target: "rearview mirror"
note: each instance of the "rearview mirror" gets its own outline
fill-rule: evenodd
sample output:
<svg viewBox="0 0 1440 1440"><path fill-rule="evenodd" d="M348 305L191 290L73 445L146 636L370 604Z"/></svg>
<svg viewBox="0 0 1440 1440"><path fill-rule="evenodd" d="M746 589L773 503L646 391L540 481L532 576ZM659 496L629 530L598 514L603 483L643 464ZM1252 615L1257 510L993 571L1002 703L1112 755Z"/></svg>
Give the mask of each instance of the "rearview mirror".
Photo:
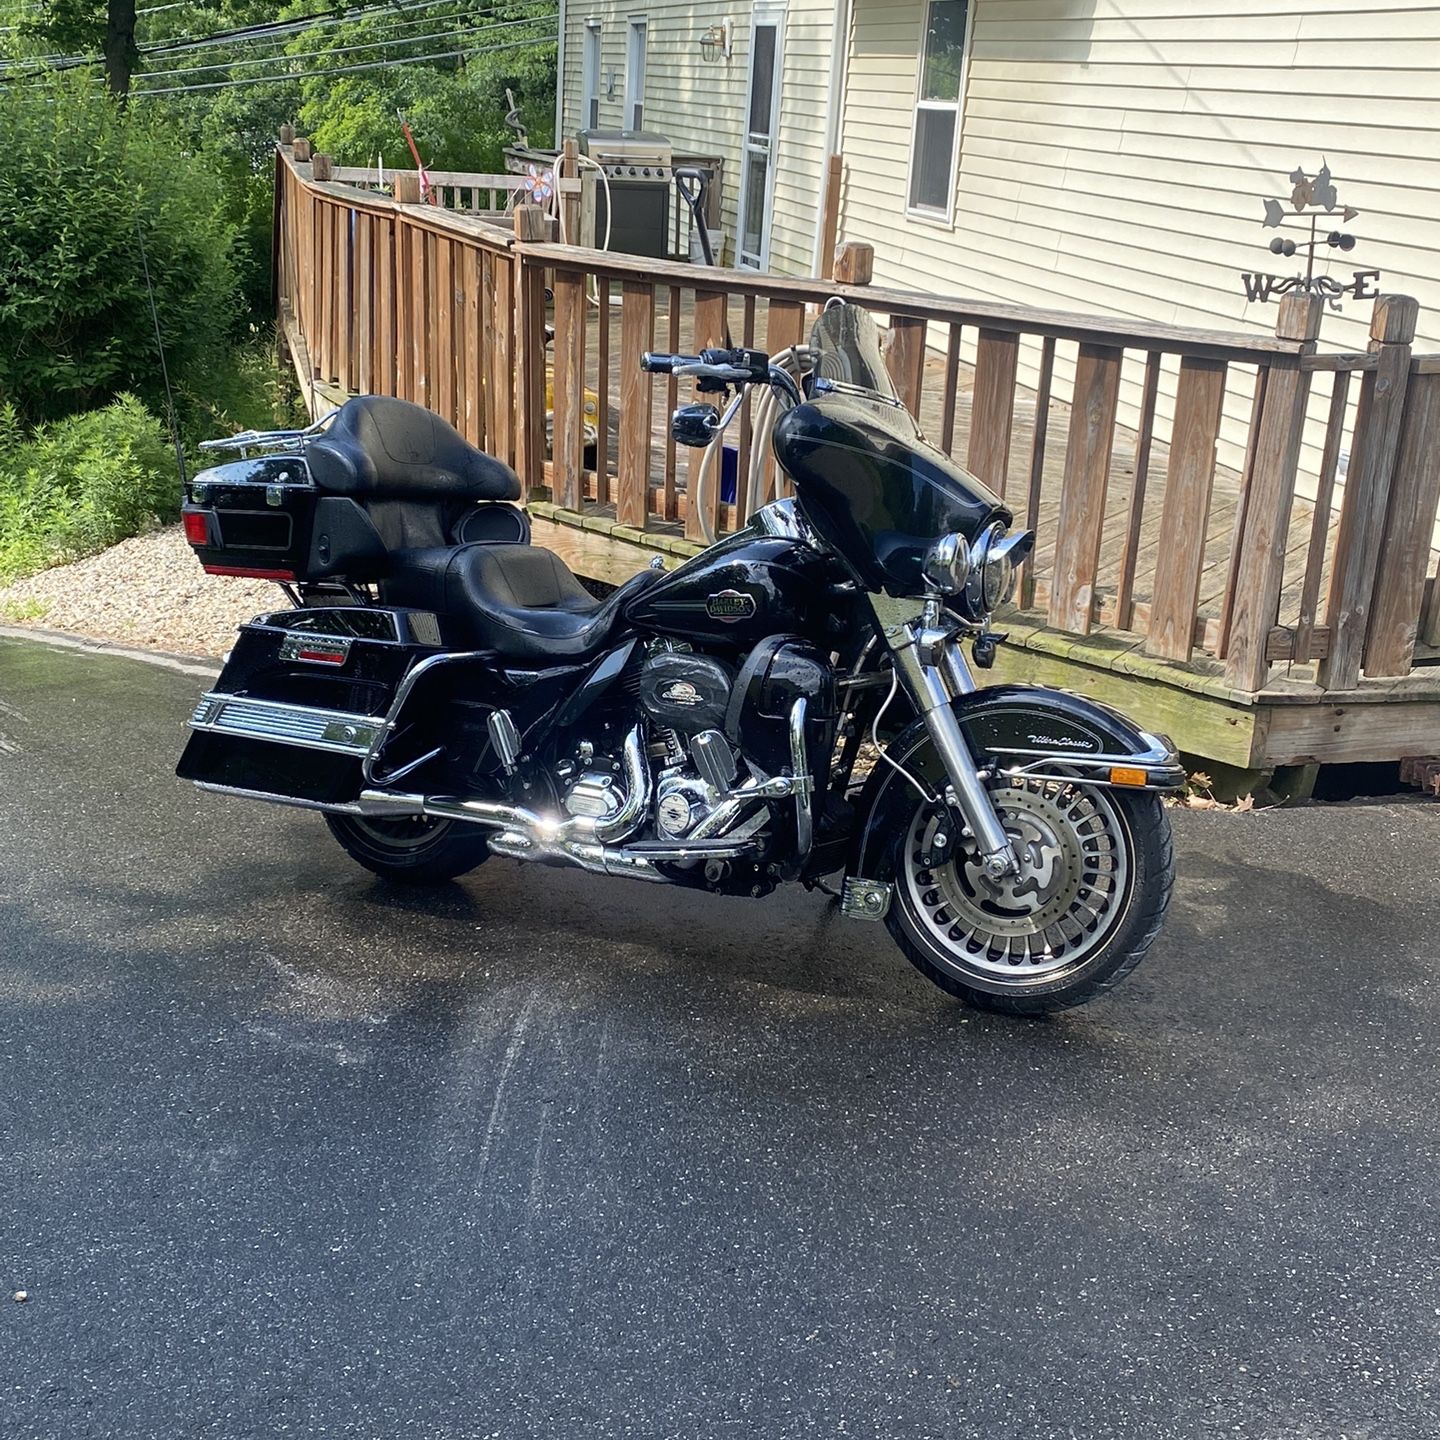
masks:
<svg viewBox="0 0 1440 1440"><path fill-rule="evenodd" d="M693 403L677 408L671 416L671 434L676 443L692 448L703 448L711 443L720 424L721 414L716 405L704 403Z"/></svg>

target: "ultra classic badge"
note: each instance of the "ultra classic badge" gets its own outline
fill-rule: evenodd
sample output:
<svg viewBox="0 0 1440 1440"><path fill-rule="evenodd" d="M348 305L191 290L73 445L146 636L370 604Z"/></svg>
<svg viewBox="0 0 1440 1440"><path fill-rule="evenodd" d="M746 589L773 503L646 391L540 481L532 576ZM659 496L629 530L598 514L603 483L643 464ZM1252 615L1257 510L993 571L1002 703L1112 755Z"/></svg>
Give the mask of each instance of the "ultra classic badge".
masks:
<svg viewBox="0 0 1440 1440"><path fill-rule="evenodd" d="M712 618L731 623L754 616L757 609L756 601L752 595L732 589L728 589L708 595L706 603L706 612Z"/></svg>

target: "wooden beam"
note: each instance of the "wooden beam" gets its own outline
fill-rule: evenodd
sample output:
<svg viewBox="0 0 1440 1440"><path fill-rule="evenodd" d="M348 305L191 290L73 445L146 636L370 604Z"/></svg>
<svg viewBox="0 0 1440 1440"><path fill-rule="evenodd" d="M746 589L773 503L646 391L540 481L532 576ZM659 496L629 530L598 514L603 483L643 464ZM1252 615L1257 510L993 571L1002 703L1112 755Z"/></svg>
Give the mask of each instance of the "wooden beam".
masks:
<svg viewBox="0 0 1440 1440"><path fill-rule="evenodd" d="M1365 375L1357 417L1333 565L1327 619L1331 634L1330 652L1320 672L1320 683L1327 689L1352 689L1359 680L1369 627L1371 597L1377 574L1409 378L1411 345L1418 316L1418 301L1406 296L1382 296L1375 304L1371 327L1372 345L1378 356L1376 370ZM1374 633L1377 652L1393 659L1404 638Z"/></svg>
<svg viewBox="0 0 1440 1440"><path fill-rule="evenodd" d="M641 530L647 525L648 490L652 458L653 378L641 369L641 355L652 347L654 327L654 287L642 282L627 280L622 284L622 304L620 366L620 400L617 516L620 523Z"/></svg>
<svg viewBox="0 0 1440 1440"><path fill-rule="evenodd" d="M1187 358L1181 364L1175 406L1146 652L1157 657L1185 661L1190 659L1207 537L1216 452L1226 387L1227 367L1224 361Z"/></svg>
<svg viewBox="0 0 1440 1440"><path fill-rule="evenodd" d="M1414 377L1409 382L1396 462L1384 518L1363 662L1368 676L1400 676L1408 673L1413 663L1440 491L1440 378L1440 374Z"/></svg>
<svg viewBox="0 0 1440 1440"><path fill-rule="evenodd" d="M1161 364L1161 352L1152 351L1147 354L1132 482L1115 602L1116 624L1119 629L1131 629L1134 618L1134 584L1141 540Z"/></svg>
<svg viewBox="0 0 1440 1440"><path fill-rule="evenodd" d="M1050 626L1086 635L1092 627L1092 607L1104 526L1105 499L1113 444L1123 351L1119 349L1087 343L1080 346L1076 370L1056 543L1053 586L1048 613Z"/></svg>
<svg viewBox="0 0 1440 1440"><path fill-rule="evenodd" d="M833 255L832 268L833 278L837 284L863 287L871 284L873 278L874 246L861 242L844 242Z"/></svg>
<svg viewBox="0 0 1440 1440"><path fill-rule="evenodd" d="M1296 475L1310 386L1310 374L1297 368L1272 369L1266 378L1250 481L1246 493L1244 531L1238 537L1239 550L1228 639L1227 678L1237 690L1259 690L1268 676L1265 643L1277 616ZM1323 303L1318 297L1288 295L1280 303L1277 335L1312 346L1318 333Z"/></svg>
<svg viewBox="0 0 1440 1440"><path fill-rule="evenodd" d="M555 316L552 451L556 475L556 503L572 510L579 510L583 445L586 278L582 271L556 270L553 287Z"/></svg>
<svg viewBox="0 0 1440 1440"><path fill-rule="evenodd" d="M1019 345L1019 337L1016 333L983 329L978 333L967 460L969 470L1001 498L1005 497L1013 420Z"/></svg>

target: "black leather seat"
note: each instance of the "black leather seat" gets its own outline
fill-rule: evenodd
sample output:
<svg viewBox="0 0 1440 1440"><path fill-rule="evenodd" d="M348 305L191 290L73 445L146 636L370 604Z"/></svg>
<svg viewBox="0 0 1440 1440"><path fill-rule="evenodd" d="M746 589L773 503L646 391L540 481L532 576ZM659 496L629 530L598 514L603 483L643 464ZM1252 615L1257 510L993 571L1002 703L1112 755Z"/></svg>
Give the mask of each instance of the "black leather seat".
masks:
<svg viewBox="0 0 1440 1440"><path fill-rule="evenodd" d="M464 627L469 643L521 662L584 658L605 647L627 601L662 577L659 571L645 570L634 576L603 602L595 599L554 552L530 545L470 545L402 550L392 554L392 573L381 585L381 601L391 605L436 610Z"/></svg>
<svg viewBox="0 0 1440 1440"><path fill-rule="evenodd" d="M327 428L306 443L306 458L313 481L323 496L343 498L362 509L384 550L397 551L482 540L492 543L526 543L530 532L526 514L512 503L522 494L519 478L509 466L476 448L443 419L417 404L385 396L354 396L337 411ZM368 580L372 574L356 572L350 578Z"/></svg>

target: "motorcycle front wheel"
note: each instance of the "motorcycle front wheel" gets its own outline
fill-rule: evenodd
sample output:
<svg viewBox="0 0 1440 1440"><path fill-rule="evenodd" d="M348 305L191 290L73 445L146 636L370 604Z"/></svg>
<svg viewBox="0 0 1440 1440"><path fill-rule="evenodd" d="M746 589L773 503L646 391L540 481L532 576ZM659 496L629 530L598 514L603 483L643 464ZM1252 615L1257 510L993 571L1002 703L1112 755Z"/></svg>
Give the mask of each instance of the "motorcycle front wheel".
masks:
<svg viewBox="0 0 1440 1440"><path fill-rule="evenodd" d="M1115 987L1144 958L1162 923L1173 884L1173 848L1168 818L1157 794L1106 789L1065 780L1007 780L991 787L991 795L1021 865L1018 873L997 882L985 876L973 851L953 846L943 863L933 863L947 852L935 833L951 821L921 800L894 841L894 893L886 925L908 959L931 981L971 1006L1015 1014L1038 1015L1079 1005Z"/></svg>
<svg viewBox="0 0 1440 1440"><path fill-rule="evenodd" d="M383 878L406 884L437 884L455 878L479 866L490 854L482 831L468 823L422 816L377 818L332 814L323 817L333 836L357 863Z"/></svg>

